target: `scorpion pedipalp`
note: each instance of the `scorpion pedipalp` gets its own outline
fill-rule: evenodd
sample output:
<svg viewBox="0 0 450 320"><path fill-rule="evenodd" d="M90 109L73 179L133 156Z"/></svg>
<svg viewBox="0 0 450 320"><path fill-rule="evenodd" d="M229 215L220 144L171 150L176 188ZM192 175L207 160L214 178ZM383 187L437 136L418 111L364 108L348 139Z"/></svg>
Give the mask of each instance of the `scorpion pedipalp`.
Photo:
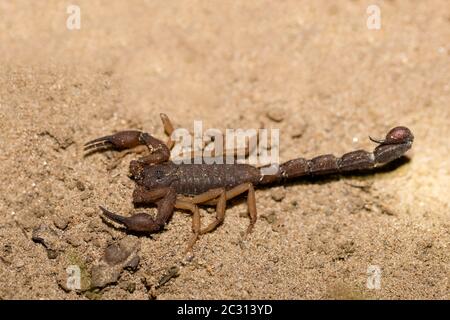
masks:
<svg viewBox="0 0 450 320"><path fill-rule="evenodd" d="M106 148L113 148L119 150L130 149L142 144L140 138L142 133L139 131L131 130L126 131L122 131L115 134L102 137L87 142L84 146L84 151L95 151L100 150Z"/></svg>
<svg viewBox="0 0 450 320"><path fill-rule="evenodd" d="M110 220L123 225L127 227L127 229L132 231L139 232L147 232L152 233L160 231L163 225L157 223L150 215L143 213L139 213L129 217L122 216L114 213L108 210L101 206L100 207L104 215L104 216Z"/></svg>

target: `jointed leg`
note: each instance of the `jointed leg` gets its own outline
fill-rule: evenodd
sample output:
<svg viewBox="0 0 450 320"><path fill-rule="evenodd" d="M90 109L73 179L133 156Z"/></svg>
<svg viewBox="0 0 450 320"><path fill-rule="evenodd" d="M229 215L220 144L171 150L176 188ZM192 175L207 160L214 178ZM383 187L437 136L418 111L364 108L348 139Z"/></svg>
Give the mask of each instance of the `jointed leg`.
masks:
<svg viewBox="0 0 450 320"><path fill-rule="evenodd" d="M257 216L256 201L255 191L253 185L250 184L249 187L248 191L247 202L250 219L250 223L247 229L246 233L247 235L252 232L254 226L257 220Z"/></svg>
<svg viewBox="0 0 450 320"><path fill-rule="evenodd" d="M177 200L175 203L175 208L184 210L188 210L192 212L192 228L193 234L191 238L188 243L188 245L186 249L186 253L187 252L191 251L193 246L198 239L200 232L201 221L200 220L200 215L199 211L198 206L194 204L191 202L181 200Z"/></svg>
<svg viewBox="0 0 450 320"><path fill-rule="evenodd" d="M199 195L192 197L179 196L175 204L175 208L187 210L191 211L193 215L192 227L193 235L189 243L186 251L190 251L200 235L213 231L224 221L226 205L226 201L231 199L245 192L248 192L247 202L250 218L250 222L245 235L248 235L252 230L256 222L257 218L256 203L254 187L251 183L244 183L228 191L222 188L212 189ZM204 229L200 229L201 225L199 210L197 204L201 204L216 205L216 219L206 227Z"/></svg>
<svg viewBox="0 0 450 320"><path fill-rule="evenodd" d="M225 215L226 201L238 196L243 193L248 192L247 200L250 222L245 234L251 233L257 219L256 201L254 188L251 183L244 183L233 188L227 191L221 188L213 189L191 198L186 197L182 197L182 199L196 204L211 205L216 205L216 220L200 231L200 234L204 234L212 231L218 227L223 222Z"/></svg>
<svg viewBox="0 0 450 320"><path fill-rule="evenodd" d="M204 204L204 203L212 200L217 198L225 190L222 188L218 188L214 189L211 189L199 195L193 196L194 197L183 196L179 196L178 199L191 202L195 204ZM214 205L216 204L215 202Z"/></svg>
<svg viewBox="0 0 450 320"><path fill-rule="evenodd" d="M251 233L254 226L256 222L257 218L256 201L254 188L251 183L244 183L226 191L225 196L226 201L227 201L243 193L248 192L247 200L248 212L249 210L250 223L247 229L246 234ZM203 204L210 205L217 204L218 206L220 200L214 199L213 200L207 201Z"/></svg>
<svg viewBox="0 0 450 320"><path fill-rule="evenodd" d="M168 139L166 143L166 144L170 151L172 149L175 143L171 138L171 136L174 130L174 128L169 118L166 114L162 113L160 115L166 135L168 135Z"/></svg>
<svg viewBox="0 0 450 320"><path fill-rule="evenodd" d="M212 231L216 229L219 225L223 223L225 215L226 204L226 200L225 193L224 191L220 194L216 207L216 219L205 228L199 232L201 233L199 234L204 234Z"/></svg>
<svg viewBox="0 0 450 320"><path fill-rule="evenodd" d="M226 206L226 201L225 194L226 192L224 188L215 188L217 189L212 189L201 194L193 197L182 197L180 198L186 201L189 201L195 204L204 204L204 203L217 198L216 209L216 219L209 225L204 229L200 231L200 234L204 234L212 231L218 227L222 223L224 219Z"/></svg>

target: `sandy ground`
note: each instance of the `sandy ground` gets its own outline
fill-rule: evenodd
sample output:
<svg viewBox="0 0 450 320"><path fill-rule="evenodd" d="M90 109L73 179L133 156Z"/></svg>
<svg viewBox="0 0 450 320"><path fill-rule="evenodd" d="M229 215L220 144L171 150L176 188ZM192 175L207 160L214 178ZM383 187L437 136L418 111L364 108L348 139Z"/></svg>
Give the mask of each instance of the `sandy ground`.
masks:
<svg viewBox="0 0 450 320"><path fill-rule="evenodd" d="M0 299L192 299L261 299L449 299L450 198L449 128L450 116L450 15L447 1L380 1L382 30L367 30L367 1L75 1L81 7L81 30L66 29L66 1L14 1L0 1ZM134 211L131 201L133 182L126 177L131 154L114 170L105 169L114 155L110 152L83 157L83 142L122 129L138 128L164 139L159 113L166 112L177 126L192 129L194 120L203 120L205 128L259 128L261 124L280 129L280 160L330 153L338 155L354 149L374 149L367 136L382 137L388 129L399 124L410 127L416 138L408 160L394 168L369 175L306 181L256 192L259 219L249 239L241 240L248 221L245 202L230 204L224 224L214 232L201 237L188 259L182 254L190 234L191 216L177 211L164 232L149 237L130 235L102 221L97 205L102 204L125 215ZM69 290L66 269L73 264L81 268L81 290ZM366 287L369 266L379 266L381 273L379 290ZM281 122L274 122L266 116L270 111L281 115ZM202 210L204 225L214 216Z"/></svg>

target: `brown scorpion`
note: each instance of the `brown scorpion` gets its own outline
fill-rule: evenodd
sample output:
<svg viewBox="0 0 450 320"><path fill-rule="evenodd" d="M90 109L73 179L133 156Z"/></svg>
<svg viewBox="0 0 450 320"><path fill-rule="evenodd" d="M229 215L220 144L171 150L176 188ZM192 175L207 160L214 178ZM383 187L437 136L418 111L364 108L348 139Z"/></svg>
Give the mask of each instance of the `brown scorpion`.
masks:
<svg viewBox="0 0 450 320"><path fill-rule="evenodd" d="M187 247L189 252L200 235L213 231L224 221L226 205L227 201L247 192L247 202L250 222L245 234L250 233L257 220L257 214L254 188L270 184L281 184L288 180L304 176L316 176L368 170L390 162L402 156L412 145L414 136L408 128L401 126L391 129L383 140L370 139L378 144L373 152L358 150L347 153L338 158L331 154L321 155L309 160L300 158L281 163L272 175L263 174L260 168L248 164L204 163L197 164L175 163L170 160L170 151L174 144L170 137L174 129L169 119L165 114L161 115L165 131L169 136L169 140L165 143L144 132L138 131L123 131L93 140L85 144L85 150L90 153L104 149L124 150L122 156L132 149L144 148L147 154L139 159L130 162L130 176L137 184L133 194L133 202L135 206L157 204L157 215L153 217L145 213L138 213L129 217L116 214L100 206L104 215L111 220L125 226L129 231L153 233L161 231L172 216L175 208L192 212L192 227L193 235ZM205 228L201 227L200 215L198 205L216 205L216 219Z"/></svg>

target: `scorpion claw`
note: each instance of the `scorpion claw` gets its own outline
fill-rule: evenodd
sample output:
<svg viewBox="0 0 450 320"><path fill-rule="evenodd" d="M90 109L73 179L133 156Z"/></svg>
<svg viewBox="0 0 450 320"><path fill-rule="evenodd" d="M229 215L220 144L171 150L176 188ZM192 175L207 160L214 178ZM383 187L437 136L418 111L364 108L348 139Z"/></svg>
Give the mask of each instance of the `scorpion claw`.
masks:
<svg viewBox="0 0 450 320"><path fill-rule="evenodd" d="M90 141L84 144L84 151L94 152L113 147L113 143L111 141L111 137L113 136L106 136L104 137L98 138Z"/></svg>
<svg viewBox="0 0 450 320"><path fill-rule="evenodd" d="M93 152L105 149L113 148L119 150L134 148L135 147L142 144L140 138L142 134L140 131L135 131L132 130L128 131L122 131L115 134L102 137L92 140L84 144L84 150L87 151L93 151Z"/></svg>
<svg viewBox="0 0 450 320"><path fill-rule="evenodd" d="M88 147L90 145L96 145L94 144L109 142L109 139L111 139L111 136L105 136L103 137L97 138L90 141L84 144L85 147Z"/></svg>
<svg viewBox="0 0 450 320"><path fill-rule="evenodd" d="M119 215L116 214L112 212L101 206L98 207L102 210L102 211L104 215L105 216L109 219L115 222L125 225L126 217Z"/></svg>
<svg viewBox="0 0 450 320"><path fill-rule="evenodd" d="M125 217L114 213L108 210L101 206L100 207L105 217L115 222L123 225L129 230L139 232L147 232L152 233L160 231L164 225L158 224L150 215L143 213L139 213L134 215L130 217Z"/></svg>
<svg viewBox="0 0 450 320"><path fill-rule="evenodd" d="M103 142L95 143L87 145L84 146L84 151L98 151L104 149L108 149L112 147L112 145L110 142L106 141Z"/></svg>

